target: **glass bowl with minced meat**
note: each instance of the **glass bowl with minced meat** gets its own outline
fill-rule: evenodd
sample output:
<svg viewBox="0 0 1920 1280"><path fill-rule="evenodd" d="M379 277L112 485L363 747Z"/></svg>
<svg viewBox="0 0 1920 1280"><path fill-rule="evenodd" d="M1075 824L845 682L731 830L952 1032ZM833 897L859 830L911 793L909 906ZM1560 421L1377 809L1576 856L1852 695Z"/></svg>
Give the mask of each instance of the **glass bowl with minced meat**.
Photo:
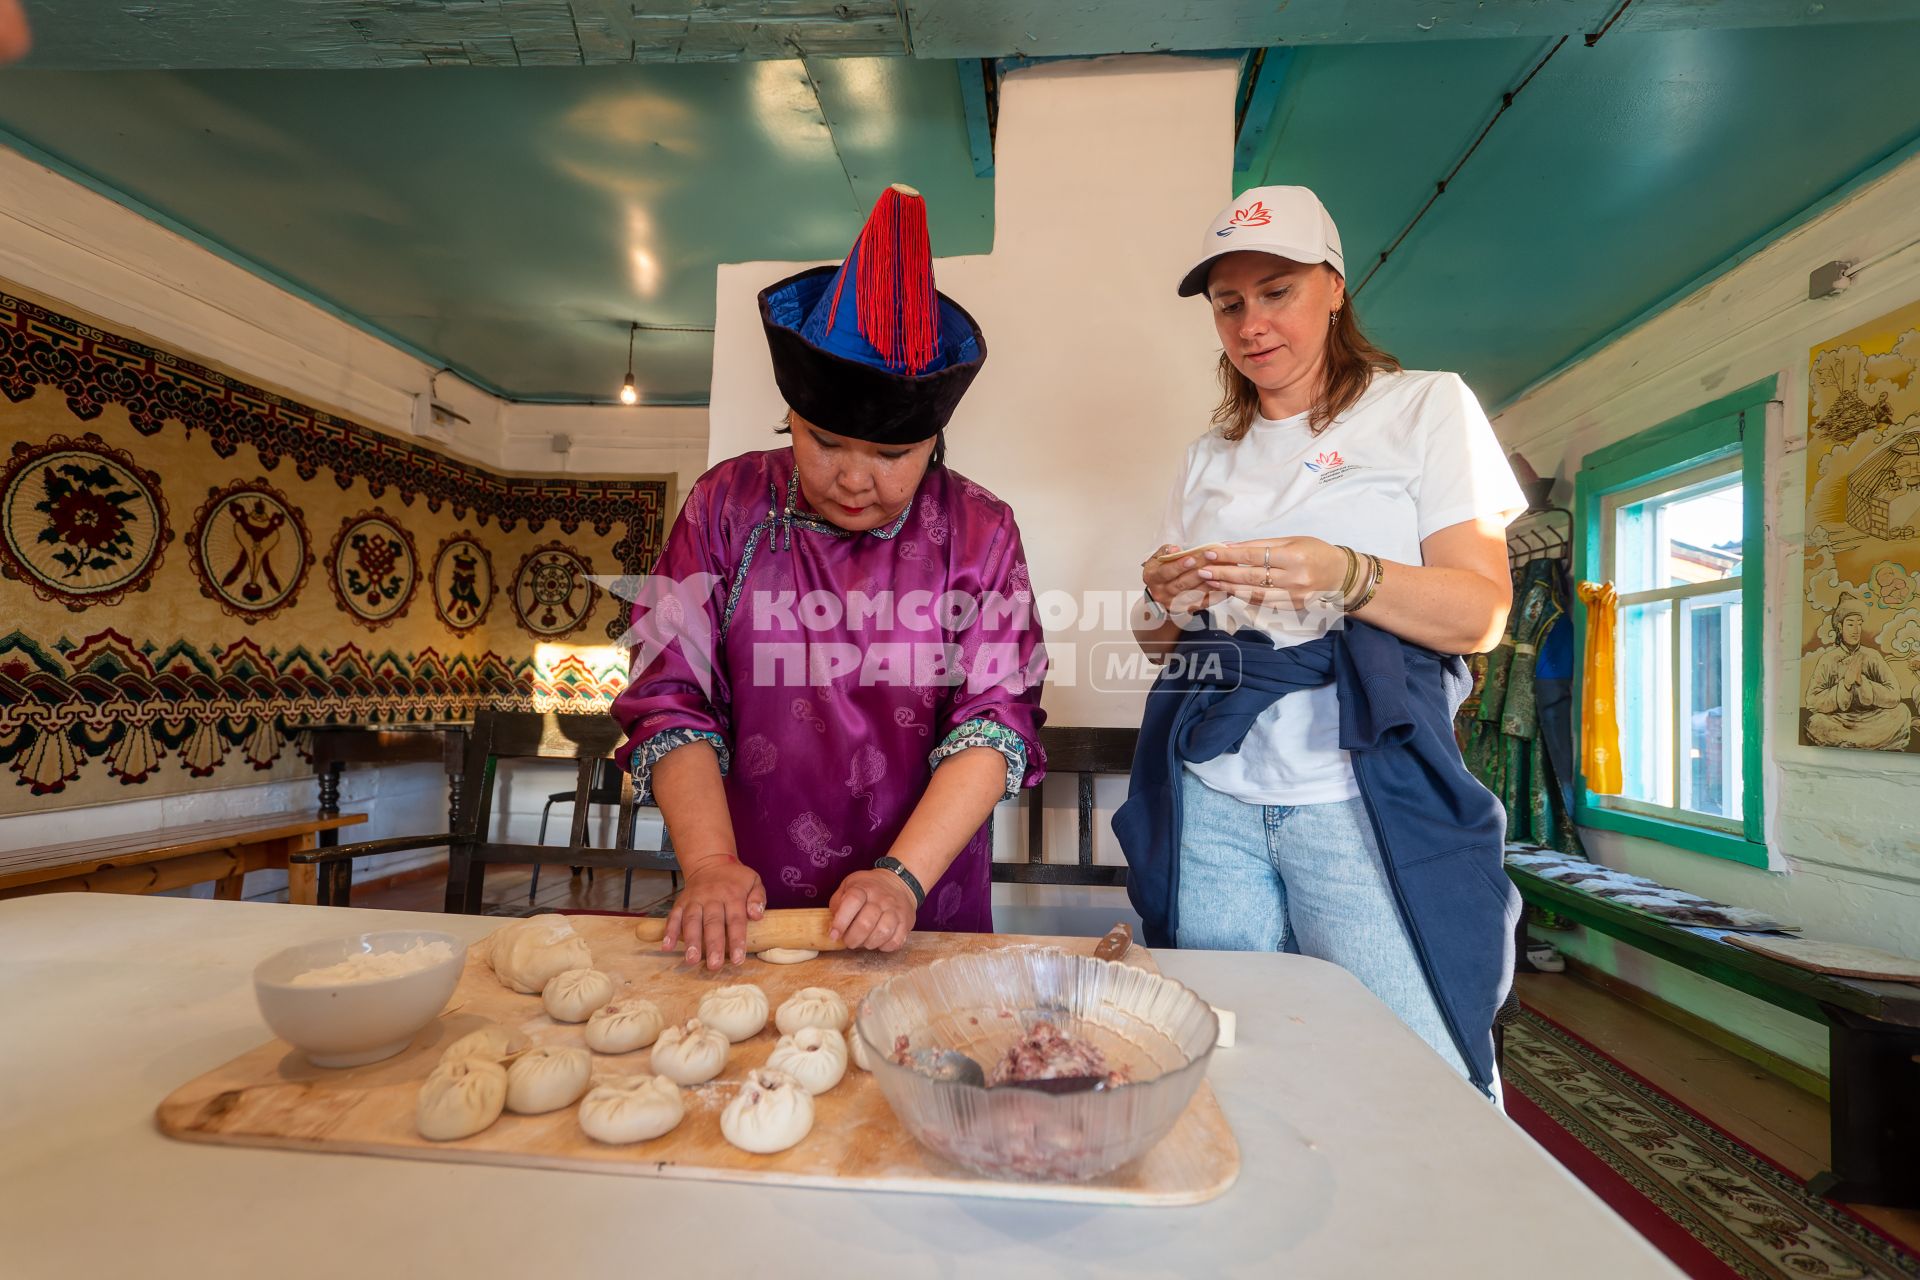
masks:
<svg viewBox="0 0 1920 1280"><path fill-rule="evenodd" d="M1211 1007L1181 983L1139 968L1055 948L1014 947L947 958L897 976L877 987L859 1004L852 1029L893 1112L915 1138L936 1153L990 1177L1076 1182L1099 1177L1142 1157L1171 1131L1204 1079L1219 1029Z"/></svg>

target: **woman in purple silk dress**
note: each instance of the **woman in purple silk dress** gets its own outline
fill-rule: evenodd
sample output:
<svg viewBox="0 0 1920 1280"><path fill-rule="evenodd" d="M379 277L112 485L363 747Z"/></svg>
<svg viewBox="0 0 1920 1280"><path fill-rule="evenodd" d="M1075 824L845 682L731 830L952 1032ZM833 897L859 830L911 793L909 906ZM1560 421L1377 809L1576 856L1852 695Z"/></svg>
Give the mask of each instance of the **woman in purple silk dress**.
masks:
<svg viewBox="0 0 1920 1280"><path fill-rule="evenodd" d="M612 710L629 737L620 754L643 801L660 807L685 879L663 944L710 968L745 959L745 925L768 907L830 906L834 934L850 947L896 950L911 929L990 931L988 818L994 805L1043 777L1039 701L1046 660L1018 529L1008 505L944 465L942 429L985 357L985 342L971 316L934 290L922 199L900 186L883 194L846 263L807 271L765 289L759 304L791 430L791 447L733 457L705 473L690 491L634 612L634 673Z"/></svg>

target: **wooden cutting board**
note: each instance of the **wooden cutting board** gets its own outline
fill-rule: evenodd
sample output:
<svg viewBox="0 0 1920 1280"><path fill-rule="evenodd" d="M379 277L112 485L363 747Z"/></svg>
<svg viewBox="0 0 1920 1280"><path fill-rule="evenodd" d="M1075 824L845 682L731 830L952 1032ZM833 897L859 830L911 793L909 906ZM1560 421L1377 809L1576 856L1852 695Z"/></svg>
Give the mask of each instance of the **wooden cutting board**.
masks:
<svg viewBox="0 0 1920 1280"><path fill-rule="evenodd" d="M361 1068L317 1069L287 1043L276 1039L177 1089L157 1109L158 1126L168 1136L195 1141L648 1176L801 1186L1137 1205L1184 1205L1208 1200L1231 1187L1239 1171L1239 1149L1210 1087L1204 1083L1170 1134L1133 1165L1086 1183L1030 1183L990 1179L944 1160L923 1148L900 1126L871 1076L851 1066L843 1083L815 1100L817 1122L807 1139L786 1152L764 1157L739 1151L720 1136L719 1113L748 1069L763 1065L778 1038L773 1026L734 1047L718 1081L686 1089L687 1116L674 1131L650 1142L608 1147L584 1136L572 1107L540 1116L507 1115L477 1136L447 1144L427 1141L414 1130L417 1089L449 1043L490 1020L524 1031L535 1043L584 1045L582 1026L554 1022L536 997L516 994L500 983L475 946L447 1009L397 1057ZM1095 940L917 932L898 953L842 952L790 967L757 961L709 977L636 942L631 918L575 917L572 923L589 942L596 967L612 975L619 992L653 999L671 1024L693 1017L702 994L725 983L750 981L765 989L772 1009L803 986L831 987L853 1007L871 987L908 967L959 954L1014 945L1052 945L1090 953ZM649 1071L645 1049L622 1056L595 1055L595 1074L607 1076ZM1157 972L1149 952L1135 947L1126 962Z"/></svg>

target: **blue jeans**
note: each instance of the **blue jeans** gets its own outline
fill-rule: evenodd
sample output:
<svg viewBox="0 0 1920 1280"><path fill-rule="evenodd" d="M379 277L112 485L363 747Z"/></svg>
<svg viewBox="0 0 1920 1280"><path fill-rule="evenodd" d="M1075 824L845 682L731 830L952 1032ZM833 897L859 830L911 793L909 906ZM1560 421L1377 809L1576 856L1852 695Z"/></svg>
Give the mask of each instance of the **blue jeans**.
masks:
<svg viewBox="0 0 1920 1280"><path fill-rule="evenodd" d="M1464 1077L1469 1075L1399 917L1363 800L1297 806L1262 806L1215 791L1183 770L1177 945L1187 949L1293 951L1337 964L1353 974Z"/></svg>

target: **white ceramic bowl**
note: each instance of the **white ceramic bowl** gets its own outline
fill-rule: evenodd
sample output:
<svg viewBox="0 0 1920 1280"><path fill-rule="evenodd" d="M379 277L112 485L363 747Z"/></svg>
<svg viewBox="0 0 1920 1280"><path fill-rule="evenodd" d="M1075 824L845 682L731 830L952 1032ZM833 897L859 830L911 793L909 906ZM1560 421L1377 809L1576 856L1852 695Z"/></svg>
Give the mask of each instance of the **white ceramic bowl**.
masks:
<svg viewBox="0 0 1920 1280"><path fill-rule="evenodd" d="M399 1053L445 1006L457 984L464 965L467 942L446 933L404 930L365 933L290 947L262 961L254 971L255 992L262 1015L275 1034L303 1051L314 1066L351 1067L379 1061ZM385 954L432 942L446 942L452 950L451 958L406 974L360 982L310 986L292 985L296 976L338 963L357 953Z"/></svg>

